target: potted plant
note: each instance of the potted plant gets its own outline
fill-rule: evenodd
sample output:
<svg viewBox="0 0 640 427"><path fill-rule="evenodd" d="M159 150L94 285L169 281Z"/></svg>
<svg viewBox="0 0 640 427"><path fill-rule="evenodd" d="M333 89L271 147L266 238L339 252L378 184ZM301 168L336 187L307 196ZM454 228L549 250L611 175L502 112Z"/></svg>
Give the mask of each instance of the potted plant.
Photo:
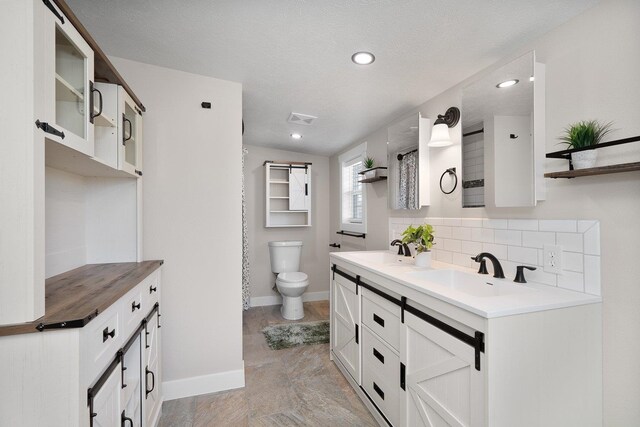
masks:
<svg viewBox="0 0 640 427"><path fill-rule="evenodd" d="M410 225L402 234L402 242L406 244L414 243L416 252L415 261L415 265L418 267L430 267L431 263L431 252L430 250L434 244L433 226L429 224L424 224L416 227Z"/></svg>
<svg viewBox="0 0 640 427"><path fill-rule="evenodd" d="M373 168L375 164L375 160L371 157L366 157L363 161L363 165L365 170L364 177L366 179L370 179L376 177L376 174L377 170L367 170Z"/></svg>
<svg viewBox="0 0 640 427"><path fill-rule="evenodd" d="M595 146L601 142L604 137L612 131L612 122L605 123L601 123L595 120L585 120L570 125L564 130L564 134L560 138L561 143L566 144L568 149L575 149ZM571 161L574 169L579 169L590 168L594 166L597 158L597 151L592 149L571 153Z"/></svg>

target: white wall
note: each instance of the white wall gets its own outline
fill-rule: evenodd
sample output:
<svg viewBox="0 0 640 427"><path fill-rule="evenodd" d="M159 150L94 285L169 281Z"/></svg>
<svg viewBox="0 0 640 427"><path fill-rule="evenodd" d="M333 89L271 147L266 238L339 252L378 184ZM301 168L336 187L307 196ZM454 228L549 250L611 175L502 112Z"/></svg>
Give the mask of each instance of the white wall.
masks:
<svg viewBox="0 0 640 427"><path fill-rule="evenodd" d="M272 149L249 145L245 145L248 151L245 160L245 178L246 194L252 305L276 304L278 295L272 288L275 282L275 277L271 269L267 242L275 240L301 240L304 245L302 249L301 270L309 276L310 283L306 295L312 298L328 298L329 284L328 256L329 250L329 157ZM311 162L311 188L312 226L301 228L265 228L265 170L263 165L265 160Z"/></svg>
<svg viewBox="0 0 640 427"><path fill-rule="evenodd" d="M454 146L434 151L431 158L432 207L408 212L368 209L369 220L381 225L389 216L438 217L450 218L467 217L558 219L597 219L601 227L604 361L604 410L605 426L635 426L640 416L640 341L632 338L640 335L640 262L640 223L637 216L640 211L640 182L638 172L563 180L547 180L547 199L534 208L488 209L461 209L461 190L445 197L437 187L437 180L444 169L453 166L460 167L460 124L451 131ZM589 10L514 53L505 52L504 64L531 49L536 49L537 61L546 64L546 152L558 151L557 139L563 128L574 121L593 118L604 121L614 120L617 131L611 138L619 138L640 135L640 80L637 73L640 67L640 3L635 0L608 0ZM406 115L419 111L427 118L442 114L449 106L461 106L461 88L471 81L467 80L427 102ZM599 158L610 163L640 161L640 146L636 143L620 149L605 149ZM381 151L386 142L386 126L366 137L369 146ZM388 224L382 234L369 249L388 247ZM566 162L547 160L545 171L566 169ZM385 198L376 194L367 203L382 205ZM333 204L332 225L337 220L338 208ZM337 168L337 155L331 158L331 169ZM338 192L338 182L332 179L332 192Z"/></svg>
<svg viewBox="0 0 640 427"><path fill-rule="evenodd" d="M169 399L243 386L241 279L241 132L242 88L240 84L117 58L113 58L113 62L147 108L144 118L144 197L144 259L164 259L161 310L163 316L162 333L164 397ZM213 109L201 109L201 101L211 101Z"/></svg>

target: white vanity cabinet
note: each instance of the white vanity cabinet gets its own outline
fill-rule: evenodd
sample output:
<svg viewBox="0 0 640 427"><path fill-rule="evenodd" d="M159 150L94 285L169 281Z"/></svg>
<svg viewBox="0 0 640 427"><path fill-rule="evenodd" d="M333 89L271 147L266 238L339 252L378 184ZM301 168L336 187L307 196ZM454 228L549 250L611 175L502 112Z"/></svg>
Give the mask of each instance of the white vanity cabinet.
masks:
<svg viewBox="0 0 640 427"><path fill-rule="evenodd" d="M602 393L601 304L592 302L497 316L483 316L466 308L436 297L424 287L405 284L412 267L393 266L381 273L369 266L361 266L348 253L332 254L331 329L331 357L377 420L381 425L402 426L591 426L602 426ZM533 298L540 303L543 290L534 289ZM394 273L405 279L395 280ZM345 263L344 257L354 261Z"/></svg>
<svg viewBox="0 0 640 427"><path fill-rule="evenodd" d="M133 176L142 176L142 124L143 120L142 113L131 96L120 85L105 83L95 83L95 90L102 102L101 114L95 118L95 152L94 159L112 168L126 172Z"/></svg>

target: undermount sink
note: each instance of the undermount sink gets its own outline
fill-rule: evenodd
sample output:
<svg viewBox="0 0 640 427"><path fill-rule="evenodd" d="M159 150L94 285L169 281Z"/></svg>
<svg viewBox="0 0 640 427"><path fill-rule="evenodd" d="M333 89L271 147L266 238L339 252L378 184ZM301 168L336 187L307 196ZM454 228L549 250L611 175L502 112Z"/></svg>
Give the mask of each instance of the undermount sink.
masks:
<svg viewBox="0 0 640 427"><path fill-rule="evenodd" d="M364 251L360 253L353 253L352 256L364 262L368 262L373 263L389 265L412 265L416 262L413 257L406 257L401 255L397 255L387 251L375 252L370 252Z"/></svg>
<svg viewBox="0 0 640 427"><path fill-rule="evenodd" d="M472 274L456 270L424 270L422 271L414 271L407 273L407 276L415 279L428 281L428 282L446 287L453 290L477 297L490 297L511 295L535 292L532 288L484 275Z"/></svg>

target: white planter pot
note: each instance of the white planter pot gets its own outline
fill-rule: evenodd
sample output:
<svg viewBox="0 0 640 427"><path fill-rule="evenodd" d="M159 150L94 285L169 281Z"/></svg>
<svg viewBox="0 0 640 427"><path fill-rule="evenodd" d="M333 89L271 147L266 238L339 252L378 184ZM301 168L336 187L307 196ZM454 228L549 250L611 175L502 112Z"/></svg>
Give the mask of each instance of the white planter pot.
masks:
<svg viewBox="0 0 640 427"><path fill-rule="evenodd" d="M431 253L432 252L428 251L427 252L423 252L419 253L415 256L415 266L418 267L423 267L430 268L431 266Z"/></svg>
<svg viewBox="0 0 640 427"><path fill-rule="evenodd" d="M590 168L594 167L596 162L597 156L597 150L588 150L587 151L583 151L571 153L571 157L572 163L574 169L583 169Z"/></svg>
<svg viewBox="0 0 640 427"><path fill-rule="evenodd" d="M367 179L375 178L377 174L377 169L373 169L375 170L366 171L364 174L364 178Z"/></svg>

